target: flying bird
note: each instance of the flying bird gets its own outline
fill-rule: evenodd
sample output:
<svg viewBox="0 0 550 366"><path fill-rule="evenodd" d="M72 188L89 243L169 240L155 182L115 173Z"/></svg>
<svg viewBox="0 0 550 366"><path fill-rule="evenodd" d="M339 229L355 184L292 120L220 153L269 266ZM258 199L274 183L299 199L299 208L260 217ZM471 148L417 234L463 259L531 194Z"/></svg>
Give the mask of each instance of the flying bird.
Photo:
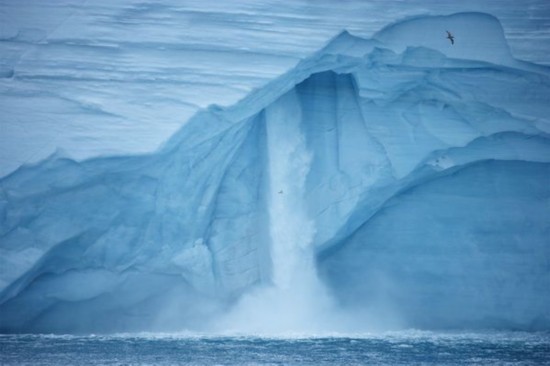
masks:
<svg viewBox="0 0 550 366"><path fill-rule="evenodd" d="M283 190L281 190L277 193L282 194L283 194Z"/></svg>
<svg viewBox="0 0 550 366"><path fill-rule="evenodd" d="M454 37L449 31L445 31L447 32L447 37L445 38L448 38L451 42L452 45L454 45Z"/></svg>

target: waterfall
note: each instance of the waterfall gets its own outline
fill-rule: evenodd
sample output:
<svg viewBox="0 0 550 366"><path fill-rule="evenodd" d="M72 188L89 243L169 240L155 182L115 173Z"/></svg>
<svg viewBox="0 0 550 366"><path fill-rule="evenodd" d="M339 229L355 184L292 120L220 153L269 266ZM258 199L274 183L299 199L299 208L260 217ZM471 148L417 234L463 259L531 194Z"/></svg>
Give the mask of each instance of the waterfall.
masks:
<svg viewBox="0 0 550 366"><path fill-rule="evenodd" d="M273 107L266 110L268 155L269 163L269 213L271 245L272 271L272 279L275 286L280 289L288 290L308 277L316 277L313 256L313 241L315 233L314 222L308 218L305 202L305 183L312 158L305 145L305 140L300 128L301 119L299 106L293 94L288 94ZM288 106L286 108L277 108L278 105Z"/></svg>
<svg viewBox="0 0 550 366"><path fill-rule="evenodd" d="M333 318L332 303L326 289L319 279L316 272L313 243L315 232L314 220L308 217L306 202L306 179L313 157L307 149L305 138L301 130L301 113L297 95L293 92L289 92L268 108L265 112L269 177L266 187L266 198L268 209L271 264L272 262L271 284L244 296L239 303L228 316L222 327L239 332L271 334L304 333L327 331L329 320Z"/></svg>

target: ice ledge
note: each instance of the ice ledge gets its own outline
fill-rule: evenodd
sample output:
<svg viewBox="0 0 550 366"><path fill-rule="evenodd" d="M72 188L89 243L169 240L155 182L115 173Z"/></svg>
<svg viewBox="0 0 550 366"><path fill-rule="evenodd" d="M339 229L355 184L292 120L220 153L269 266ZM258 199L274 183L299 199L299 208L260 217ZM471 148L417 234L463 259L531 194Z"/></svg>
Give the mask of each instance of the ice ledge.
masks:
<svg viewBox="0 0 550 366"><path fill-rule="evenodd" d="M488 14L480 13L458 13L447 16L417 17L388 26L376 34L374 38L384 43L395 51L400 52L409 47L424 47L437 50L449 57L454 58L484 61L497 64L508 65L514 62L500 22L494 17ZM454 45L447 38L447 30L454 36Z"/></svg>
<svg viewBox="0 0 550 366"><path fill-rule="evenodd" d="M386 27L375 34L371 40L367 40L354 36L345 30L334 38L325 48L324 52L344 52L350 55L364 55L371 52L373 48L382 46L398 53L403 53L407 48L420 47L436 50L450 58L461 59L467 59L471 61L482 61L507 66L516 65L516 61L512 56L501 25L496 17L484 13L471 12L467 13L460 13L444 16L419 16L400 21ZM447 30L454 36L454 45L447 37Z"/></svg>

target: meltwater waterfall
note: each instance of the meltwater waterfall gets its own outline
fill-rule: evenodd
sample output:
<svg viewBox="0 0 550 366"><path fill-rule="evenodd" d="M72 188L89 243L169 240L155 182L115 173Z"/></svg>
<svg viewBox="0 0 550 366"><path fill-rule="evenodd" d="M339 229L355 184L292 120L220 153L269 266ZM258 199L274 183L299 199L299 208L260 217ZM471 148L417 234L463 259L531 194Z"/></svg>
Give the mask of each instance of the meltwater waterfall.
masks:
<svg viewBox="0 0 550 366"><path fill-rule="evenodd" d="M326 289L318 277L315 265L313 240L315 233L315 223L308 216L306 204L306 180L313 156L307 149L305 139L301 127L302 116L298 97L295 91L291 91L280 98L276 103L265 109L265 116L267 142L268 178L266 184L266 197L268 208L269 232L271 264L271 276L268 284L245 296L228 318L230 325L223 325L239 332L264 334L317 332L327 330L328 322L333 313L330 298Z"/></svg>
<svg viewBox="0 0 550 366"><path fill-rule="evenodd" d="M307 278L315 278L315 270L313 261L312 244L315 229L313 221L308 218L304 201L306 176L309 171L312 155L306 150L304 137L300 130L301 112L294 93L282 97L282 103L275 103L273 107L266 110L269 169L269 212L273 282L275 286L283 290L289 290ZM280 108L284 104L288 108Z"/></svg>

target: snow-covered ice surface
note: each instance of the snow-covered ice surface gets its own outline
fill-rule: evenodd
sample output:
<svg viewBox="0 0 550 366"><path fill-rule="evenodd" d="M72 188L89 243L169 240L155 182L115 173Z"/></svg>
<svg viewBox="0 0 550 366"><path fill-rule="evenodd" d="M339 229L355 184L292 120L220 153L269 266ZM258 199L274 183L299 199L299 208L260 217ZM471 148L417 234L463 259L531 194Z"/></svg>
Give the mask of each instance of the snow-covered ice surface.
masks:
<svg viewBox="0 0 550 366"><path fill-rule="evenodd" d="M369 37L386 25L409 16L449 14L462 11L480 11L492 14L500 19L514 56L527 61L550 64L550 3L545 0L463 0L459 1L413 0L278 1L266 0L215 1L193 0L180 1L104 0L58 0L45 2L37 0L1 0L0 8L0 177L7 174L23 164L42 160L59 149L72 158L81 159L93 156L149 152L155 150L198 110L212 104L231 105L253 90L293 67L300 60L321 47L336 34L345 29L358 36Z"/></svg>
<svg viewBox="0 0 550 366"><path fill-rule="evenodd" d="M197 113L161 147L151 154L107 156L78 162L59 152L41 163L24 166L0 180L0 330L6 332L91 332L198 329L211 332L356 331L402 327L540 329L550 328L550 246L548 240L550 229L550 68L513 58L498 19L488 14L471 12L444 16L423 16L397 22L365 38L344 31L292 69L228 107L212 106ZM22 32L3 45L18 50L26 36L31 39L28 54L44 52L43 56L21 57L4 82L7 110L36 122L46 107L70 120L87 115L86 128L113 128L114 143L131 150L122 139L137 140L118 123L103 123L105 115L131 124L133 114L150 120L137 125L160 128L164 114L180 113L166 97L174 98L172 83L188 84L197 77L197 89L181 89L198 99L195 106L211 103L206 88L208 71L216 68L214 55L186 49L194 68L187 73L174 67L180 51L159 42L154 23L139 41L175 52L171 60L128 43L107 42L113 25L87 28L79 2L73 15L47 35L43 48L35 31ZM212 77L221 89L245 83L242 91L225 94L231 103L272 76L266 65L274 65L274 75L296 61L296 51L288 40L288 60L279 51L255 63L256 49L244 58L248 63L227 62L228 74ZM130 10L165 19L175 9L142 4ZM91 64L78 68L61 60L81 54L68 51L77 43ZM79 146L92 152L94 141L107 149L108 144L83 133ZM85 32L102 31L102 44L80 44L99 38ZM64 33L55 45L55 29L75 29ZM454 46L445 38L448 29L457 37ZM132 16L119 18L116 24L132 23ZM150 60L142 68L132 69L140 59ZM103 88L118 78L119 88ZM40 69L61 73L48 78ZM108 22L99 10L95 22ZM234 77L236 67L248 76Z"/></svg>

